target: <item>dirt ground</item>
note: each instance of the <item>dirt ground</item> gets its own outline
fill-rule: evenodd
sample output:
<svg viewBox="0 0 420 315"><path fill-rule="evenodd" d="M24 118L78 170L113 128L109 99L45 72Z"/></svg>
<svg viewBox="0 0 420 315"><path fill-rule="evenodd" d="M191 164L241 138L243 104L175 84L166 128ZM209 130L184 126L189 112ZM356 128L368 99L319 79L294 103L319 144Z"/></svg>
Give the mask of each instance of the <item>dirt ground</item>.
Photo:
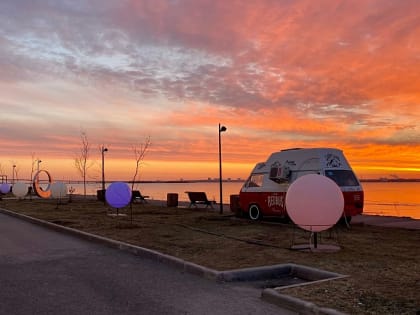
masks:
<svg viewBox="0 0 420 315"><path fill-rule="evenodd" d="M290 249L292 241L296 244L307 244L310 235L290 224L286 224L273 219L257 222L236 218L227 208L224 215L220 215L216 210L175 208L169 208L165 205L134 204L118 211L125 216L114 216L118 212L99 201L79 197L68 203L58 204L54 200L31 199L16 200L4 198L0 203L0 207L66 226L152 249L208 267L220 270L287 263L296 263L348 275L348 278L283 290L284 293L313 302L320 306L333 308L351 314L416 314L420 309L420 231L413 230L354 225L349 228L341 226L320 234L321 243L339 244L341 248L338 252L320 253L299 251Z"/></svg>

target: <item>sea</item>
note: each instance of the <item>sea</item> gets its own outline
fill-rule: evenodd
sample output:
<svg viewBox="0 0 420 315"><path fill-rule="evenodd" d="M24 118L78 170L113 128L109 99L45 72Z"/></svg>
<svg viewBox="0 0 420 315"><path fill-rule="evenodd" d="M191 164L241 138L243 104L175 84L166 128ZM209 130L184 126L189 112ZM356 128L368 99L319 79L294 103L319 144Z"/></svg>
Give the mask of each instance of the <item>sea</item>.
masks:
<svg viewBox="0 0 420 315"><path fill-rule="evenodd" d="M420 219L420 182L388 182L390 181L378 182L362 182L362 186L364 191L364 214L387 216L408 217ZM147 195L153 200L158 200L167 201L167 193L177 193L179 201L188 201L188 197L185 191L204 191L210 200L219 201L219 182L215 181L194 181L190 182L158 182L136 183L134 187L135 190L140 190L143 195ZM243 181L224 181L222 185L223 199L223 203L230 204L230 195L239 194ZM96 195L96 191L101 189L101 183L87 183L87 195ZM83 194L83 183L67 183L68 188L73 187L75 194Z"/></svg>

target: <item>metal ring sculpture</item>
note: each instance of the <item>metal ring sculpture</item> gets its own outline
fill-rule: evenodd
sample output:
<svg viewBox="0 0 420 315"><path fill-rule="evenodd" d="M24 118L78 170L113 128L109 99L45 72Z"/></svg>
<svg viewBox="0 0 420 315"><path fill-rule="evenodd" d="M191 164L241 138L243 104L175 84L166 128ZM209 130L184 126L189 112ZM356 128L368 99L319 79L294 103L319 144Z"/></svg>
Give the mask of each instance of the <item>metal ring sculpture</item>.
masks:
<svg viewBox="0 0 420 315"><path fill-rule="evenodd" d="M33 181L33 188L37 196L47 199L48 198L51 196L51 185L53 182L52 178L48 171L44 170L39 170L35 175ZM48 177L48 185L46 189L45 190L40 186L39 181L39 176L41 172L44 172Z"/></svg>

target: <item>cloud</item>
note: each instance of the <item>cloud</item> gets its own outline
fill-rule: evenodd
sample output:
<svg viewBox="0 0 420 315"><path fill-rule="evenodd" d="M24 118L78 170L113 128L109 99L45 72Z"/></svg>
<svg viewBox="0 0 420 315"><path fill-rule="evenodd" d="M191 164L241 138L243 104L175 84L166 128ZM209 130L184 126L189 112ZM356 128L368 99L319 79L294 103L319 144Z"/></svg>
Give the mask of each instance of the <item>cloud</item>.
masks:
<svg viewBox="0 0 420 315"><path fill-rule="evenodd" d="M414 40L420 29L414 14L401 17L408 12L415 12L416 2L400 4L389 2L351 2L338 5L323 0L320 5L309 2L263 1L257 4L244 4L233 1L228 4L210 1L127 1L114 6L109 5L98 11L96 6L70 5L65 2L47 6L34 6L18 20L26 19L17 42L27 49L37 49L29 61L48 62L53 75L67 72L79 77L106 85L116 84L151 95L163 93L169 98L208 102L220 105L251 108L270 106L286 106L292 108L301 103L326 104L330 103L357 106L370 100L389 86L408 90L416 85L400 81L402 71L410 71L403 76L409 81L417 76L416 69L401 66L400 61L406 64L417 59L419 47ZM378 83L377 77L386 73ZM53 15L47 18L46 12Z"/></svg>

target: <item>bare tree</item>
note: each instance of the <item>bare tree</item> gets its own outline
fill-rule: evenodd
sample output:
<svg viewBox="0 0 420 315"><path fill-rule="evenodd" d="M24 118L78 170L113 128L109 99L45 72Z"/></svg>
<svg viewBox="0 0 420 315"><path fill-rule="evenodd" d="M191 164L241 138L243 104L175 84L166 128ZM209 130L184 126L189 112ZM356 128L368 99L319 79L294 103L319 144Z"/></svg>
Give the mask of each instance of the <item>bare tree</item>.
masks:
<svg viewBox="0 0 420 315"><path fill-rule="evenodd" d="M134 185L137 179L142 161L143 161L147 151L151 144L150 136L147 136L144 141L143 143L137 144L132 146L132 147L136 162L136 166L134 175L132 181L132 185L131 189L133 192L134 188Z"/></svg>
<svg viewBox="0 0 420 315"><path fill-rule="evenodd" d="M81 138L81 146L79 155L75 158L75 166L79 172L83 179L84 195L85 199L86 197L86 181L88 169L91 167L91 164L88 162L90 150L90 145L86 132L82 131L80 136Z"/></svg>
<svg viewBox="0 0 420 315"><path fill-rule="evenodd" d="M150 136L147 136L144 141L143 143L136 144L132 146L132 148L136 162L136 166L134 175L132 180L131 191L135 190L134 189L134 186L138 176L141 164L151 143ZM132 202L130 204L130 221L132 225L133 216L132 203Z"/></svg>

